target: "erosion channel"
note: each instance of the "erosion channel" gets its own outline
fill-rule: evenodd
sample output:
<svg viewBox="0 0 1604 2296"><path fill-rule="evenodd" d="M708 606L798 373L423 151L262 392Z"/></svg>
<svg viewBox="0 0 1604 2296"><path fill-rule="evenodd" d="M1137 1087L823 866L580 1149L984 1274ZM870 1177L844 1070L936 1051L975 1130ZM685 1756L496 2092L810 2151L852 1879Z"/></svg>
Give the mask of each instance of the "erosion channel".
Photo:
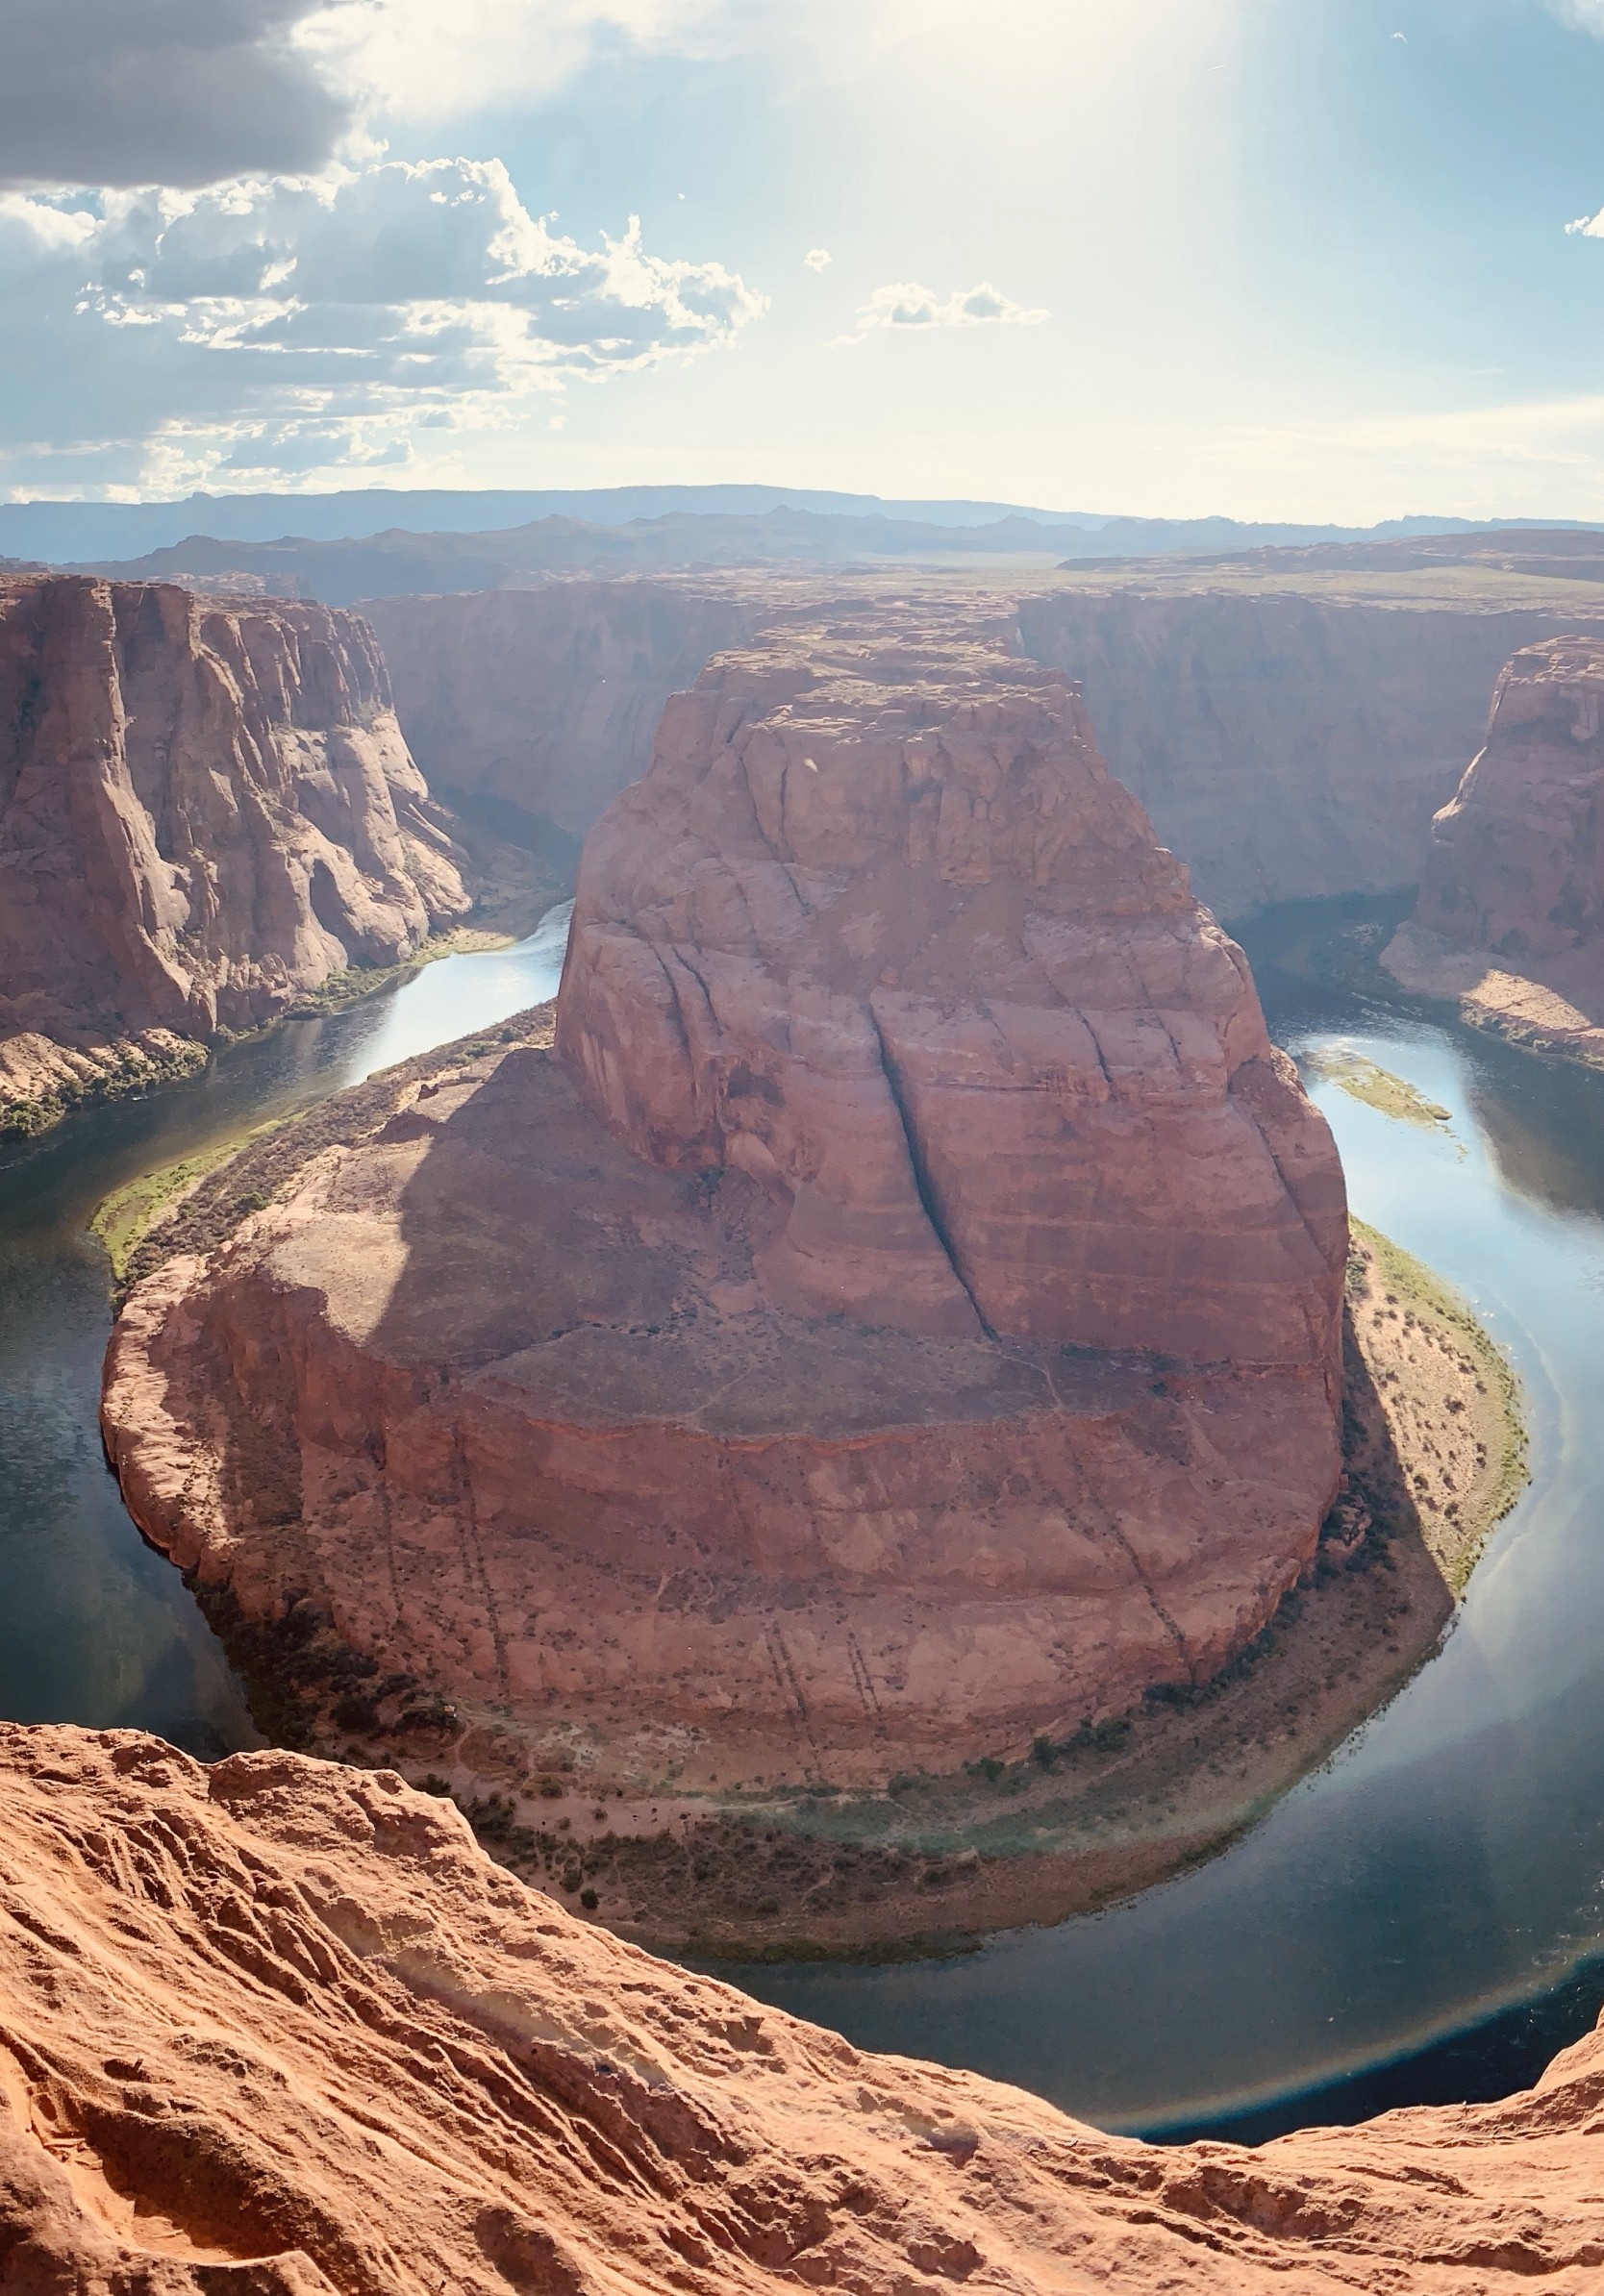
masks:
<svg viewBox="0 0 1604 2296"><path fill-rule="evenodd" d="M755 1992L879 2048L928 2055L1022 2083L1099 2124L1157 2131L1266 2113L1263 2127L1363 2112L1417 2095L1479 2093L1507 2062L1510 2087L1591 2023L1604 1986L1588 1969L1604 1951L1604 1687L1588 1673L1604 1594L1594 1557L1604 1431L1592 1337L1604 1285L1604 1080L1315 986L1275 961L1307 933L1308 917L1284 911L1246 935L1272 1026L1307 1069L1341 1144L1356 1212L1460 1285L1516 1360L1532 1411L1536 1481L1485 1557L1446 1647L1382 1715L1224 1856L1098 1918L1009 1935L975 1953L887 1966L767 1967L729 1971ZM388 998L226 1050L203 1077L134 1104L84 1113L0 1168L0 1354L8 1401L0 1428L0 1635L18 1718L148 1727L209 1758L255 1739L241 1692L175 1572L139 1544L101 1466L94 1422L98 1370L110 1315L106 1265L85 1224L108 1190L554 992L564 919L504 956L446 959ZM1448 1122L1413 1123L1357 1097L1338 1080L1365 1060L1410 1085ZM1520 2011L1530 2062L1496 2014L1548 1994L1547 2016ZM1474 2034L1443 2069L1442 2039ZM1390 2086L1352 2078L1391 2063Z"/></svg>

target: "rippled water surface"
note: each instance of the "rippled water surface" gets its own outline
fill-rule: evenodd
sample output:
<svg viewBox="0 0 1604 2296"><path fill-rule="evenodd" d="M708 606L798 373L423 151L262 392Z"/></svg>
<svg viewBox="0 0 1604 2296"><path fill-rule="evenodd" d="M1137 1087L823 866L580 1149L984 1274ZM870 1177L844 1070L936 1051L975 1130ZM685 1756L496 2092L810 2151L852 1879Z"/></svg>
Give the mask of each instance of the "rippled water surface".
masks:
<svg viewBox="0 0 1604 2296"><path fill-rule="evenodd" d="M865 2046L928 2055L1024 2084L1101 2125L1152 2131L1235 2122L1247 2134L1426 2096L1499 2093L1593 2021L1604 1988L1604 1079L1278 979L1273 945L1254 952L1276 1033L1300 1054L1336 1041L1366 1054L1453 1111L1451 1136L1396 1122L1329 1086L1313 1086L1339 1137L1355 1210L1458 1284L1517 1363L1530 1408L1537 1481L1488 1550L1446 1644L1400 1696L1247 1836L1213 1862L1104 1915L1008 1936L965 1958L878 1968L740 1969L738 1980L766 1999L842 2030Z"/></svg>
<svg viewBox="0 0 1604 2296"><path fill-rule="evenodd" d="M256 1741L238 1684L176 1571L138 1538L103 1462L96 1421L100 1367L111 1321L108 1263L85 1226L100 1198L119 1184L444 1041L470 1033L556 993L569 911L554 911L531 938L509 951L440 959L399 987L333 1018L294 1023L224 1052L204 1076L132 1104L90 1111L0 1160L0 1714L9 1719L146 1727L204 1756Z"/></svg>

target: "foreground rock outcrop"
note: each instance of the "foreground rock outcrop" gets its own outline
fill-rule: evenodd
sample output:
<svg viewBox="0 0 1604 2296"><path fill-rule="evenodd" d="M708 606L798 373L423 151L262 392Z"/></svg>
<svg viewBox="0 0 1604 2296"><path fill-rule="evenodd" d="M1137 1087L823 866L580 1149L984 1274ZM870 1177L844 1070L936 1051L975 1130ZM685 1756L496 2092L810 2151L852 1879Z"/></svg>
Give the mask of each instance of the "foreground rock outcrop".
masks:
<svg viewBox="0 0 1604 2296"><path fill-rule="evenodd" d="M13 576L0 580L0 1120L24 1123L83 1093L118 1088L192 1063L197 1040L263 1024L348 967L393 965L417 950L435 927L468 912L467 860L406 750L372 634L354 616L301 603L205 600L168 586Z"/></svg>
<svg viewBox="0 0 1604 2296"><path fill-rule="evenodd" d="M722 2296L808 2285L891 2296L954 2285L1008 2291L1394 2291L1396 2296L1470 2296L1533 2284L1577 2296L1604 2271L1604 2209L1595 2169L1604 2043L1596 2034L1556 2061L1536 2090L1494 2107L1399 2112L1363 2129L1316 2131L1252 2151L1213 2142L1162 2151L1094 2133L1022 2092L965 2074L876 2056L584 1927L489 1864L454 1809L377 1775L274 1753L238 1756L208 1770L149 1736L0 1725L0 2275L8 2287L95 2296Z"/></svg>
<svg viewBox="0 0 1604 2296"><path fill-rule="evenodd" d="M1384 962L1400 984L1419 993L1459 1000L1467 1018L1542 1048L1604 1060L1604 849L1598 821L1604 791L1604 636L1572 636L1527 647L1513 657L1497 682L1484 745L1466 772L1453 800L1438 813L1415 914L1387 950Z"/></svg>
<svg viewBox="0 0 1604 2296"><path fill-rule="evenodd" d="M265 1208L146 1277L124 1309L107 1366L106 1440L140 1527L251 1620L319 1609L369 1669L414 1679L539 1761L582 1736L598 1776L707 1790L748 1779L881 1781L912 1760L943 1769L1127 1707L1148 1685L1205 1681L1262 1628L1311 1560L1340 1476L1343 1184L1328 1131L1269 1042L1246 968L1097 756L1076 692L973 624L907 612L797 627L758 653L725 659L666 713L652 769L595 835L583 875L554 1055L534 1036L445 1059L363 1133L293 1168Z"/></svg>

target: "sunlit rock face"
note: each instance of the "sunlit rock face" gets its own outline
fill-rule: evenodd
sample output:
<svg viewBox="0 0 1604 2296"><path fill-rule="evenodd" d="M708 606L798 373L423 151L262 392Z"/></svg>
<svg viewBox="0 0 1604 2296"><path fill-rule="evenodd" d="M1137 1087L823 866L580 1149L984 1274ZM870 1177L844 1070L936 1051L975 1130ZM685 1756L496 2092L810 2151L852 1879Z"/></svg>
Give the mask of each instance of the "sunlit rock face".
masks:
<svg viewBox="0 0 1604 2296"><path fill-rule="evenodd" d="M26 1102L148 1047L262 1025L339 970L396 962L469 907L459 852L401 737L372 634L355 616L302 603L201 599L172 586L19 577L0 580L0 1098Z"/></svg>
<svg viewBox="0 0 1604 2296"><path fill-rule="evenodd" d="M1366 2127L1308 2132L1253 2152L1217 2142L1155 2149L1078 2125L1034 2096L965 2073L870 2053L591 1929L489 1863L455 1808L377 1774L274 1752L240 1755L207 1768L142 1734L0 1726L0 2244L11 2287L95 2296L775 2296L802 2285L889 2296L961 2285L1027 2296L1117 2287L1131 2296L1483 2296L1508 2285L1582 2296L1604 2267L1604 2219L1595 2160L1604 2044L1596 2034L1556 2061L1536 2090L1499 2105L1394 2112Z"/></svg>
<svg viewBox="0 0 1604 2296"><path fill-rule="evenodd" d="M882 1782L914 1760L938 1771L1123 1709L1153 1685L1205 1682L1262 1629L1312 1557L1341 1472L1341 1287L1347 1234L1341 1174L1327 1129L1269 1043L1246 966L1097 755L1077 692L971 614L893 607L793 621L759 650L721 659L665 711L652 765L589 839L556 1030L420 1067L397 1101L312 1157L239 1226L183 1250L133 1293L107 1361L106 1437L135 1516L156 1541L258 1619L306 1596L376 1668L417 1675L477 1719L538 1749L582 1729L604 1776L656 1777L669 1742L683 1792L747 1779Z"/></svg>
<svg viewBox="0 0 1604 2296"><path fill-rule="evenodd" d="M1470 1017L1510 1034L1591 1059L1604 1055L1604 845L1599 833L1604 795L1604 637L1575 636L1526 647L1512 658L1497 682L1485 739L1451 801L1437 815L1415 914L1387 952L1386 964L1407 987L1462 999Z"/></svg>
<svg viewBox="0 0 1604 2296"><path fill-rule="evenodd" d="M677 1169L734 1166L757 1180L784 1213L758 1269L771 1305L937 1335L992 1334L1075 1347L1143 1348L1196 1360L1335 1364L1346 1212L1341 1172L1326 1127L1269 1043L1244 958L1190 895L1186 875L1098 756L1078 690L945 612L890 631L874 615L776 633L759 652L720 660L666 711L650 771L603 821L588 846L560 1014L559 1049L589 1104L639 1156Z"/></svg>

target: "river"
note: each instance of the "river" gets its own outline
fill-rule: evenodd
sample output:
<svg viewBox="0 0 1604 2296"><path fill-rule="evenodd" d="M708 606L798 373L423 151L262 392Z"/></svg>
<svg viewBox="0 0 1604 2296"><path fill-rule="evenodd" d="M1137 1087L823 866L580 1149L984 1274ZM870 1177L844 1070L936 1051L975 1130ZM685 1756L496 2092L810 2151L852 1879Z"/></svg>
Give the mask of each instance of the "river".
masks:
<svg viewBox="0 0 1604 2296"><path fill-rule="evenodd" d="M556 994L571 905L563 905L524 942L504 951L440 958L394 988L330 1017L289 1023L224 1049L203 1075L135 1101L82 1111L40 1138L0 1154L0 1713L10 1720L147 1728L205 1759L258 1742L240 1685L176 1571L138 1537L103 1460L98 1431L98 1381L111 1320L109 1265L86 1223L113 1187L352 1084L385 1067Z"/></svg>
<svg viewBox="0 0 1604 2296"><path fill-rule="evenodd" d="M1274 919L1249 940L1276 1035L1302 1058L1336 1042L1367 1055L1452 1111L1446 1133L1406 1125L1315 1081L1341 1149L1355 1210L1458 1284L1516 1360L1530 1403L1536 1480L1484 1558L1443 1648L1399 1696L1247 1836L1212 1862L1099 1917L1004 1936L966 1956L874 1967L825 1965L725 1970L753 1992L878 2048L936 2058L1023 2084L1101 2126L1167 2134L1207 2127L1248 2136L1417 2099L1503 2093L1591 2024L1604 1996L1604 1081L1281 972ZM83 1226L96 1200L120 1181L554 992L566 917L556 914L531 941L499 957L442 960L395 992L330 1020L295 1024L223 1053L205 1076L132 1106L90 1111L0 1166L0 1710L15 1719L142 1725L208 1756L253 1740L239 1687L175 1573L138 1540L100 1460L94 1408L109 1314L106 1263Z"/></svg>

